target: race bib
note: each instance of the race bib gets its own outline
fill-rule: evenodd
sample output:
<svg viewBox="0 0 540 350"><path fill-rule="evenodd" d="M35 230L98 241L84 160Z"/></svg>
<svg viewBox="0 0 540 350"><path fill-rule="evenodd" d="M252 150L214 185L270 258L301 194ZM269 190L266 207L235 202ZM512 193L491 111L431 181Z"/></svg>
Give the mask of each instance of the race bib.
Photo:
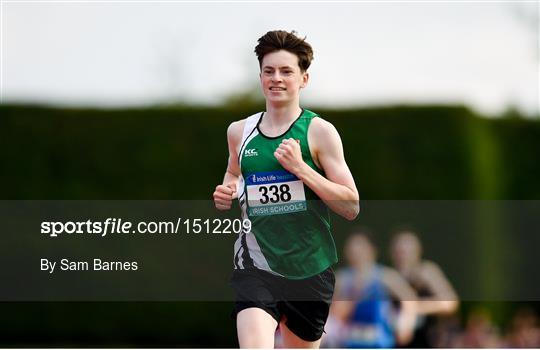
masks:
<svg viewBox="0 0 540 350"><path fill-rule="evenodd" d="M307 206L303 183L294 175L284 170L277 171L252 173L245 177L247 189L248 209L249 216L259 216L285 214L294 212L307 211Z"/></svg>

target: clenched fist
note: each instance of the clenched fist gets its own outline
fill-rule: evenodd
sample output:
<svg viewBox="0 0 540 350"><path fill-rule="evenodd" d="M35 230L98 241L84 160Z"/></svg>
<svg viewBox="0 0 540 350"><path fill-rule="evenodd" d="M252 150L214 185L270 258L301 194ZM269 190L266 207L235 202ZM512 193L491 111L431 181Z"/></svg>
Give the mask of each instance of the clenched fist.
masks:
<svg viewBox="0 0 540 350"><path fill-rule="evenodd" d="M232 205L232 200L236 198L237 194L236 183L230 183L226 185L218 185L215 190L213 194L214 204L215 202L215 207L219 210L229 210Z"/></svg>
<svg viewBox="0 0 540 350"><path fill-rule="evenodd" d="M296 174L300 169L304 163L299 143L299 141L291 138L287 139L283 139L281 143L278 147L274 153L274 155L279 162L285 169L291 173Z"/></svg>

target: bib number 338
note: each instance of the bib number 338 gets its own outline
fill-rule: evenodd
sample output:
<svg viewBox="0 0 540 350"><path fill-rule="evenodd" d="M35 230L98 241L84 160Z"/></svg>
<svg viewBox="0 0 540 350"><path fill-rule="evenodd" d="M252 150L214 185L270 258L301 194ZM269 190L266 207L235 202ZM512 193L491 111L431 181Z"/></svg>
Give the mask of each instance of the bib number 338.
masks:
<svg viewBox="0 0 540 350"><path fill-rule="evenodd" d="M285 202L290 202L291 198L290 188L288 184L283 184L279 185L271 185L267 187L265 186L259 186L259 192L261 192L261 196L260 203L262 204L266 204L270 202L272 203Z"/></svg>
<svg viewBox="0 0 540 350"><path fill-rule="evenodd" d="M286 171L275 171L273 172L266 172L254 173L246 176L246 181L248 205L248 212L250 216L258 216L284 214L308 210L307 209L303 182L294 175Z"/></svg>

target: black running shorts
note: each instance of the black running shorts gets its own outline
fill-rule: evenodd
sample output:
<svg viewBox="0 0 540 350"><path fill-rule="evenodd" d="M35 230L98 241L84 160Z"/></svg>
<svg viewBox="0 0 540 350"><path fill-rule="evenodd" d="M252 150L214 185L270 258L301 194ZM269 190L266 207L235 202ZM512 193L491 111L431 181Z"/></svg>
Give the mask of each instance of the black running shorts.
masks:
<svg viewBox="0 0 540 350"><path fill-rule="evenodd" d="M259 269L238 269L234 270L230 283L235 293L236 300L233 313L234 319L240 311L248 308L255 307L265 310L279 323L284 315L286 326L296 335L306 341L315 341L321 338L328 315L334 290L335 278L333 271L330 267L320 274L301 280L293 280L280 277Z"/></svg>

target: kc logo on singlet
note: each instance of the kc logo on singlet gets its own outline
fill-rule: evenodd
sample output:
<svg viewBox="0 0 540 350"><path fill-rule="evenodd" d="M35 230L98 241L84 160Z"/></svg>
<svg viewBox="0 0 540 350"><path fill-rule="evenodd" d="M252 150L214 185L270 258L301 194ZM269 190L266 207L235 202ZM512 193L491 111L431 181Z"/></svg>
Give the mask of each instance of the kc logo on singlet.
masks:
<svg viewBox="0 0 540 350"><path fill-rule="evenodd" d="M245 157L258 156L258 154L257 149L253 148L254 149L247 149L244 151L244 155Z"/></svg>

